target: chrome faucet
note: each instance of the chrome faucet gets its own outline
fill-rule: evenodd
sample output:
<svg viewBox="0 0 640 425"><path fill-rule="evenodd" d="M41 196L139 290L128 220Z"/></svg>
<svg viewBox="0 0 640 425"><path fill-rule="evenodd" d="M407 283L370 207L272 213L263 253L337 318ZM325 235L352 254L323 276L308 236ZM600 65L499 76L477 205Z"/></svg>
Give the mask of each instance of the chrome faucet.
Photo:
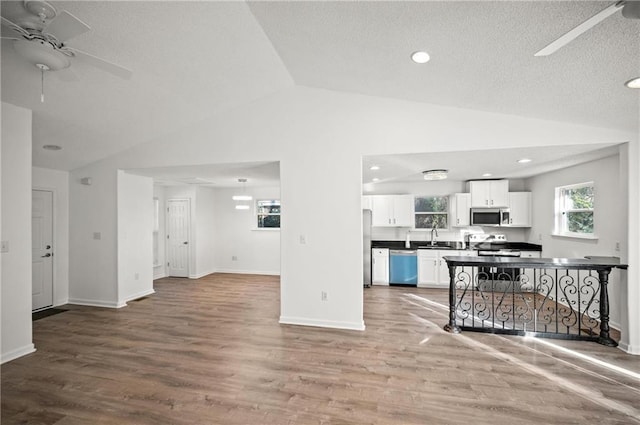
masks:
<svg viewBox="0 0 640 425"><path fill-rule="evenodd" d="M437 229L435 223L433 224L431 231L431 246L435 246L434 233L435 231L435 236L438 237L438 234Z"/></svg>

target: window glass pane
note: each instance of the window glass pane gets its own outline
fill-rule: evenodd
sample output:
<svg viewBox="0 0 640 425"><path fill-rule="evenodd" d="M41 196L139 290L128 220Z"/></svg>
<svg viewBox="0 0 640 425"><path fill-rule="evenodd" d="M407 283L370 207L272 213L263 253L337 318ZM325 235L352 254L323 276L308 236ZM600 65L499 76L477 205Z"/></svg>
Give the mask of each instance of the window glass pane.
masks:
<svg viewBox="0 0 640 425"><path fill-rule="evenodd" d="M259 205L258 208L258 214L280 214L280 206L278 205Z"/></svg>
<svg viewBox="0 0 640 425"><path fill-rule="evenodd" d="M593 186L584 187L572 189L564 189L565 203L566 209L593 209L594 194L594 190Z"/></svg>
<svg viewBox="0 0 640 425"><path fill-rule="evenodd" d="M593 212L589 211L585 211L581 212L566 212L567 224L567 230L571 232L578 233L593 233Z"/></svg>
<svg viewBox="0 0 640 425"><path fill-rule="evenodd" d="M259 215L258 218L258 227L261 228L279 228L280 226L280 215Z"/></svg>
<svg viewBox="0 0 640 425"><path fill-rule="evenodd" d="M448 212L448 197L415 197L415 212Z"/></svg>
<svg viewBox="0 0 640 425"><path fill-rule="evenodd" d="M434 224L437 229L444 229L448 228L447 214L415 214L415 228L421 228L430 229L434 227Z"/></svg>

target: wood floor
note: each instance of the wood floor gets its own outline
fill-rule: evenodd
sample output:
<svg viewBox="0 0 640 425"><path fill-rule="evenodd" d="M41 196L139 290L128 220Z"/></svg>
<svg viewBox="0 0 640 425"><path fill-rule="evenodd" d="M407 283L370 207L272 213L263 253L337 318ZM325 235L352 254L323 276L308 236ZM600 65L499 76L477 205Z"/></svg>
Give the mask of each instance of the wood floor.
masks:
<svg viewBox="0 0 640 425"><path fill-rule="evenodd" d="M71 306L69 311L33 322L37 352L1 366L2 425L15 424L369 424L640 424L640 358L590 342L539 340L467 332L454 336L441 330L447 320L446 291L429 289L376 287L365 289L365 332L279 325L279 281L275 277L215 274L199 280L163 279L155 282L157 293L118 310ZM628 374L611 370L561 350L572 350L626 369Z"/></svg>

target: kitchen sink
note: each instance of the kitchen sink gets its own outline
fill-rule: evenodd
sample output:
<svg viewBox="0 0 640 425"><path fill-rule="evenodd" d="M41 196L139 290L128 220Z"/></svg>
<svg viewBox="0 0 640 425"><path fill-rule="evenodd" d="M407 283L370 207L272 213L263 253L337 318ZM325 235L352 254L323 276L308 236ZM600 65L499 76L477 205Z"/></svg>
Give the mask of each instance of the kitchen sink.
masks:
<svg viewBox="0 0 640 425"><path fill-rule="evenodd" d="M439 250L445 249L458 250L465 249L464 242L454 242L440 241L436 241L433 245L427 241L427 243L418 245L418 249L441 249Z"/></svg>

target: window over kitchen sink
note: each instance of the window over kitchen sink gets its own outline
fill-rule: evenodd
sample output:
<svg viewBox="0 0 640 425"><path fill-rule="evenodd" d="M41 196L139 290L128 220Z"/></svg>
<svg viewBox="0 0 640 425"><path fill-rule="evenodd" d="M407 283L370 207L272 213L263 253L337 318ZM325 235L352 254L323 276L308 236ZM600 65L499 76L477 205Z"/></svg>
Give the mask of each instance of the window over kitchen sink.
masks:
<svg viewBox="0 0 640 425"><path fill-rule="evenodd" d="M556 221L554 234L558 236L563 236L583 238L595 238L594 227L594 201L595 195L593 182L586 182L572 185L556 187L555 192L555 211Z"/></svg>
<svg viewBox="0 0 640 425"><path fill-rule="evenodd" d="M430 229L432 228L443 229L448 229L448 196L415 196L415 229Z"/></svg>

